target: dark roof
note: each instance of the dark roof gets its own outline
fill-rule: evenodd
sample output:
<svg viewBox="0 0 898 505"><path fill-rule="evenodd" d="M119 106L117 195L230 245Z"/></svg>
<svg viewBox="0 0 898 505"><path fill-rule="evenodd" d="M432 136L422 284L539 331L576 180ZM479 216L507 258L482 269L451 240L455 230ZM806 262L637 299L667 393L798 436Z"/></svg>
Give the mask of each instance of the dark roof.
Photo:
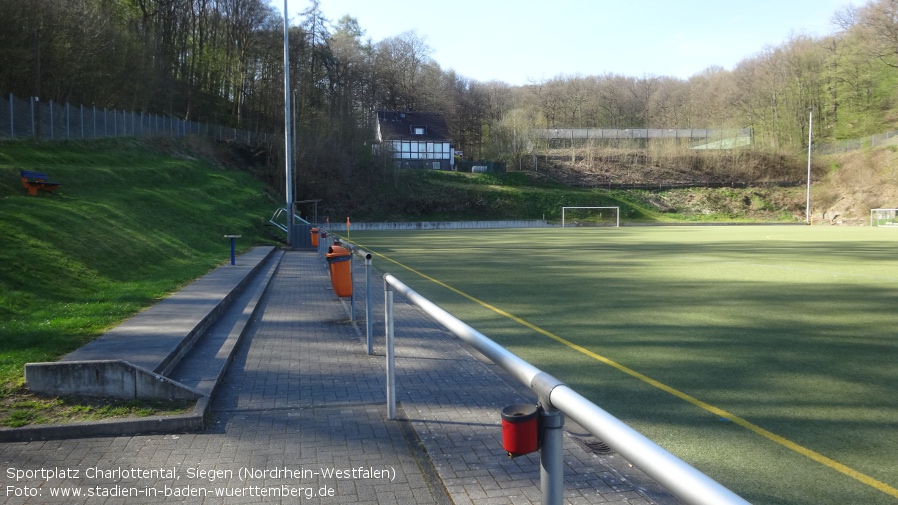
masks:
<svg viewBox="0 0 898 505"><path fill-rule="evenodd" d="M411 111L406 112L380 111L377 116L382 140L414 140L437 141L445 142L450 140L446 121L443 115L439 113ZM415 127L424 127L425 134L414 134Z"/></svg>

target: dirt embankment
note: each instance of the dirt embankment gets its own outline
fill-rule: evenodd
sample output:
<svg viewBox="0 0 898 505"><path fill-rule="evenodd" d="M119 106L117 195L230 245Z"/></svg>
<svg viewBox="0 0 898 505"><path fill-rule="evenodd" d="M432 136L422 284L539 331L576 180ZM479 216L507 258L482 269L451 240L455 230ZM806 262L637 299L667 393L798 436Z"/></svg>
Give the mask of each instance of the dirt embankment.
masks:
<svg viewBox="0 0 898 505"><path fill-rule="evenodd" d="M616 153L588 156L566 156L560 152L543 159L543 171L566 184L589 187L611 184L641 184L648 185L693 184L700 186L705 183L732 185L727 188L708 189L697 187L686 189L655 191L649 202L662 212L674 212L690 215L712 214L759 220L805 219L807 167L806 159L741 151L709 155L655 156L646 154ZM814 157L813 162L811 192L811 217L813 222L821 224L862 225L869 223L870 208L898 208L898 146L889 146L874 150L866 149L844 154ZM741 187L754 184L760 186L774 182L797 182L795 187Z"/></svg>
<svg viewBox="0 0 898 505"><path fill-rule="evenodd" d="M869 222L871 208L898 208L898 145L873 150L862 150L851 153L827 157L829 171L825 175L816 185L812 185L811 196L812 202L811 207L816 219L835 223L844 222L848 224L864 224Z"/></svg>

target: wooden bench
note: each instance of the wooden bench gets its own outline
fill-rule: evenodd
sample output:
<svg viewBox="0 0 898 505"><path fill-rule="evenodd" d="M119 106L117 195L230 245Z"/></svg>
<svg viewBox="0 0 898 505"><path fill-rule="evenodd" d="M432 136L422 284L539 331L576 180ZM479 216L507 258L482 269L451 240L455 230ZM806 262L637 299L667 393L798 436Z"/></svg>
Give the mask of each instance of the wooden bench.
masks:
<svg viewBox="0 0 898 505"><path fill-rule="evenodd" d="M38 172L26 170L21 170L20 173L22 180L23 187L27 190L30 195L37 195L39 190L50 192L54 192L62 184L54 182L49 182L46 174Z"/></svg>

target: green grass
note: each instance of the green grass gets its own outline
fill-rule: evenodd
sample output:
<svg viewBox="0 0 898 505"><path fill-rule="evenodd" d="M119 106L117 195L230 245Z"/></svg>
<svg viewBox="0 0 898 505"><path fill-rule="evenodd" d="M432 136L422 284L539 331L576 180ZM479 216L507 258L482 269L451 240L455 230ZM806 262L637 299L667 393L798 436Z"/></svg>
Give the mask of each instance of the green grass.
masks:
<svg viewBox="0 0 898 505"><path fill-rule="evenodd" d="M37 424L82 422L124 417L146 417L154 415L185 414L192 411L193 405L186 402L126 401L103 398L89 398L83 397L59 398L34 395L24 393L17 399L8 399L0 403L0 427L14 428Z"/></svg>
<svg viewBox="0 0 898 505"><path fill-rule="evenodd" d="M263 196L263 186L249 172L220 167L196 154L186 143L153 144L135 140L113 140L109 141L44 143L0 142L0 324L0 397L21 386L25 362L53 361L228 259L230 246L224 234L241 234L238 244L242 249L267 240L261 222L277 207ZM63 186L54 194L28 195L20 183L19 169L41 171Z"/></svg>
<svg viewBox="0 0 898 505"><path fill-rule="evenodd" d="M450 231L374 233L354 231L351 238L359 244L628 368L892 487L898 489L898 394L898 337L894 331L898 320L898 265L893 258L898 236L890 229L781 226L777 227L654 227L650 228ZM708 411L519 324L384 259L376 258L376 264L512 351L559 378L602 407L755 504L895 504L898 498L813 460L717 414Z"/></svg>

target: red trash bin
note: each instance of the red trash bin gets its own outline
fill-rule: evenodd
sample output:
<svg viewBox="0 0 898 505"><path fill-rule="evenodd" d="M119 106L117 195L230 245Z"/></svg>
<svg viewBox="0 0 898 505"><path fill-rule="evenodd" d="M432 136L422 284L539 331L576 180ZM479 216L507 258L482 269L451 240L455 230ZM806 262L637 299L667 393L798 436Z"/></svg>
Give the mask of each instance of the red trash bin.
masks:
<svg viewBox="0 0 898 505"><path fill-rule="evenodd" d="M538 409L535 405L523 404L506 406L501 412L502 422L502 439L503 447L510 457L515 457L538 451Z"/></svg>
<svg viewBox="0 0 898 505"><path fill-rule="evenodd" d="M339 297L348 297L352 296L351 252L343 247L334 245L329 247L325 256L328 263L333 287L335 294Z"/></svg>
<svg viewBox="0 0 898 505"><path fill-rule="evenodd" d="M319 229L314 227L312 228L311 229L311 243L313 247L317 248L319 245Z"/></svg>

